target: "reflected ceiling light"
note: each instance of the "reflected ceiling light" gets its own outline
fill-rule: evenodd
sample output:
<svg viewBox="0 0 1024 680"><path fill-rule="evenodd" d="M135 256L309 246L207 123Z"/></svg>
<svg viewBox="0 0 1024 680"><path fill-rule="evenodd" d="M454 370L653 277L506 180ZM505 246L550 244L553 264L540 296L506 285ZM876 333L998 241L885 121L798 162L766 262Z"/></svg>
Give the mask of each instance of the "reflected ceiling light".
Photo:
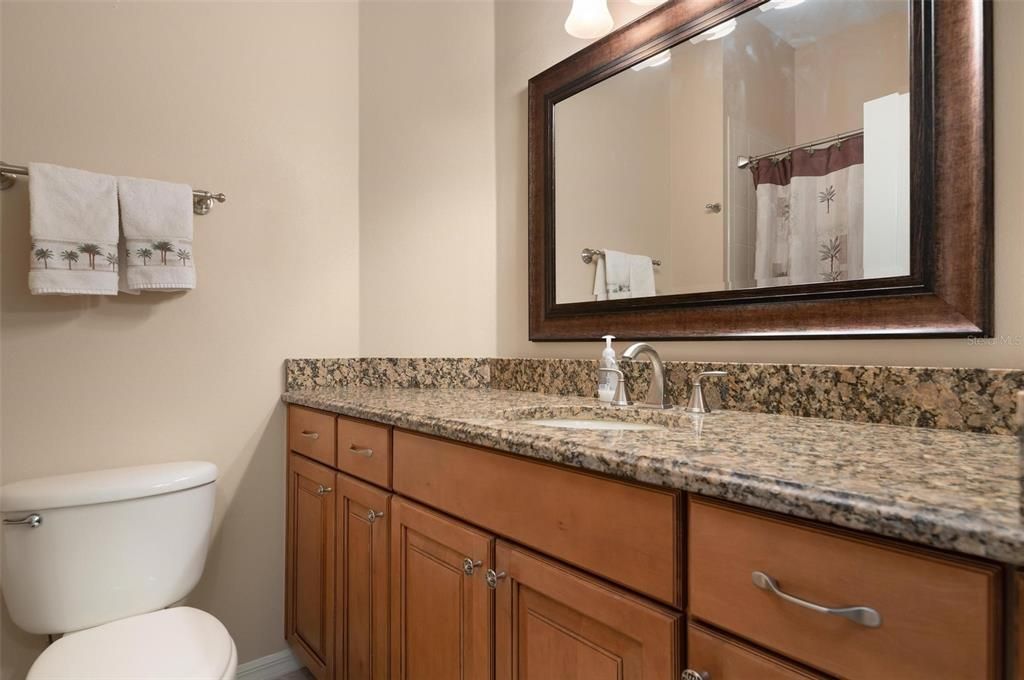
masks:
<svg viewBox="0 0 1024 680"><path fill-rule="evenodd" d="M608 8L606 0L573 0L572 6L564 26L568 34L574 37L582 39L592 39L601 37L611 31L614 26L614 22Z"/></svg>
<svg viewBox="0 0 1024 680"><path fill-rule="evenodd" d="M770 0L770 1L760 6L760 11L765 12L776 9L785 9L802 4L805 0Z"/></svg>
<svg viewBox="0 0 1024 680"><path fill-rule="evenodd" d="M688 40L692 44L698 44L705 41L714 41L726 37L736 29L737 23L735 18L714 27Z"/></svg>
<svg viewBox="0 0 1024 680"><path fill-rule="evenodd" d="M671 50L666 50L631 67L631 70L636 71L641 71L647 68L651 68L659 66L669 62L671 59Z"/></svg>

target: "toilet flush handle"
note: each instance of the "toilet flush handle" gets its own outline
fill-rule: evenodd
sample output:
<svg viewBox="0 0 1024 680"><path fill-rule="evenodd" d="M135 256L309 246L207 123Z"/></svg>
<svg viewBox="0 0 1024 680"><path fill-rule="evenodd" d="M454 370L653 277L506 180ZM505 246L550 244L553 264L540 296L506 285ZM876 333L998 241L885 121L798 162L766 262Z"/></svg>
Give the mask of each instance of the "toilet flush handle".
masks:
<svg viewBox="0 0 1024 680"><path fill-rule="evenodd" d="M30 528L37 528L42 524L43 520L42 516L36 513L33 513L25 517L17 520L8 519L4 519L2 523L6 526L13 526L26 525Z"/></svg>

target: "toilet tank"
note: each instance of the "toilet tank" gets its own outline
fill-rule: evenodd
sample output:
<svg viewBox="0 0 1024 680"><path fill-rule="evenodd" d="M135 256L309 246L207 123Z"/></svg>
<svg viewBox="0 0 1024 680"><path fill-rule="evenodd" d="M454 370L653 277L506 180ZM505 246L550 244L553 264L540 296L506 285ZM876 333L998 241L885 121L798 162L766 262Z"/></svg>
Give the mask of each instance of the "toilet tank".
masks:
<svg viewBox="0 0 1024 680"><path fill-rule="evenodd" d="M215 496L216 466L207 462L182 462L95 471L21 481L0 488L0 513L5 521L3 526L2 579L0 585L13 622L25 631L40 634L66 633L166 607L182 599L193 589L202 573L211 535ZM32 515L42 518L38 525L9 523Z"/></svg>

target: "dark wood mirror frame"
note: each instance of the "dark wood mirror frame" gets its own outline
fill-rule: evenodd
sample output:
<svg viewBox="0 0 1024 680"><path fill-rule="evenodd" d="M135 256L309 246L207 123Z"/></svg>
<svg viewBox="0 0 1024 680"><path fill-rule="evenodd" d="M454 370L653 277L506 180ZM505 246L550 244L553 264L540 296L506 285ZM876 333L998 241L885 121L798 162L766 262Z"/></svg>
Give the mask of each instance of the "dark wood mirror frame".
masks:
<svg viewBox="0 0 1024 680"><path fill-rule="evenodd" d="M766 0L671 0L532 78L529 83L529 269L530 339L535 341L590 340L610 332L623 339L875 338L992 336L993 328L993 199L991 11L990 0L910 0L911 168L911 274L904 277L677 295L609 301L555 304L553 105L661 51L761 4Z"/></svg>

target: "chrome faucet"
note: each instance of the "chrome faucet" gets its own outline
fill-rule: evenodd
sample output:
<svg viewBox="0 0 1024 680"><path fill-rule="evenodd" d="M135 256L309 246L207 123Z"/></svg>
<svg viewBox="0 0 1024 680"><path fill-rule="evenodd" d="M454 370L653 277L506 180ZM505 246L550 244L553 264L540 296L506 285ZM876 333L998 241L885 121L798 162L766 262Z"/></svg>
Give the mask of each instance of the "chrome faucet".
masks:
<svg viewBox="0 0 1024 680"><path fill-rule="evenodd" d="M627 360L633 360L641 354L648 354L652 365L653 373L646 401L644 405L650 407L662 409L673 408L668 392L668 382L663 363L657 351L650 345L646 343L635 343L623 352L622 357Z"/></svg>

